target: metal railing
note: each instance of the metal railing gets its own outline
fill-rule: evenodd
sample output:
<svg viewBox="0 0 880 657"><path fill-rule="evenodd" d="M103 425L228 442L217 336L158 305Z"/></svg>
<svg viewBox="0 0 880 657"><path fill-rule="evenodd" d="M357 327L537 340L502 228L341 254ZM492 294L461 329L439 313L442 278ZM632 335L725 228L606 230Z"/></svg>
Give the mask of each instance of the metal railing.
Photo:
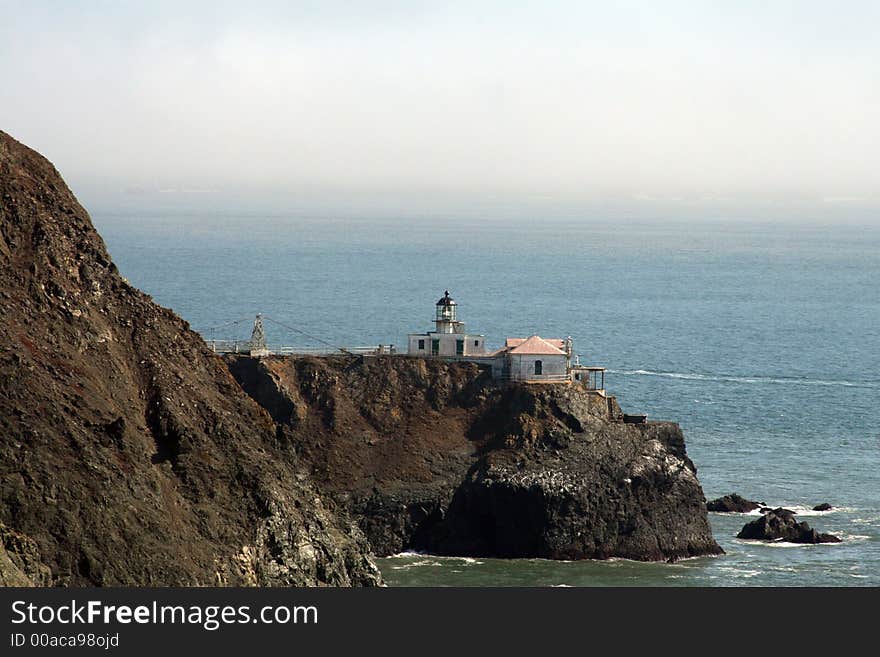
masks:
<svg viewBox="0 0 880 657"><path fill-rule="evenodd" d="M315 356L341 354L346 353L360 355L398 355L397 347L390 345L361 346L332 348L328 347L304 347L285 345L268 344L264 346L270 355L311 355ZM211 350L220 354L249 354L252 348L251 340L207 340L206 343Z"/></svg>
<svg viewBox="0 0 880 657"><path fill-rule="evenodd" d="M245 353L249 352L251 348L251 344L249 340L207 340L206 342L210 349L217 353Z"/></svg>
<svg viewBox="0 0 880 657"><path fill-rule="evenodd" d="M527 375L523 376L519 375L514 375L510 373L502 373L498 378L499 381L539 382L570 382L572 377L568 374L555 374Z"/></svg>

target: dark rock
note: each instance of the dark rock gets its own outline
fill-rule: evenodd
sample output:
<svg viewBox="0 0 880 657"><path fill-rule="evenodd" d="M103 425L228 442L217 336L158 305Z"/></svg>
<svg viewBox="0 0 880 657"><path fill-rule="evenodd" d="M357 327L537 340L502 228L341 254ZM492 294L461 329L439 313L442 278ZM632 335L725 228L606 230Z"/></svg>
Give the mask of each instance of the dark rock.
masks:
<svg viewBox="0 0 880 657"><path fill-rule="evenodd" d="M733 513L747 513L759 508L763 504L746 499L736 493L732 493L711 501L706 504L707 510L712 512Z"/></svg>
<svg viewBox="0 0 880 657"><path fill-rule="evenodd" d="M832 505L826 502L827 503L822 503L813 507L813 511L828 511L832 509Z"/></svg>
<svg viewBox="0 0 880 657"><path fill-rule="evenodd" d="M236 380L278 420L282 435L309 465L324 494L349 508L379 556L410 550L456 555L571 559L621 557L645 560L664 560L722 552L710 532L702 491L678 424L664 422L625 424L616 401L571 385L496 385L487 371L473 363L445 363L416 358L292 357L253 358L231 355L225 359Z"/></svg>
<svg viewBox="0 0 880 657"><path fill-rule="evenodd" d="M273 420L237 386L224 365L182 320L121 279L88 215L47 160L0 131L0 387L0 582L41 585L204 585L365 585L381 583L363 534L337 505L320 497L289 446L279 443Z"/></svg>
<svg viewBox="0 0 880 657"><path fill-rule="evenodd" d="M839 538L830 534L821 534L804 522L797 522L794 512L781 508L777 508L767 512L759 518L746 524L738 534L736 538L767 541L783 541L795 543L835 543L842 542Z"/></svg>

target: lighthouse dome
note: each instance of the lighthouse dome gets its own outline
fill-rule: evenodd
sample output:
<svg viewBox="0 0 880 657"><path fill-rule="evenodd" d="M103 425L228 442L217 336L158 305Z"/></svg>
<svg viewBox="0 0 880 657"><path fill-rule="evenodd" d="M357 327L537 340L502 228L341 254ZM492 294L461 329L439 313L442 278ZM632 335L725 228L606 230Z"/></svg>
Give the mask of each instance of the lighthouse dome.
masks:
<svg viewBox="0 0 880 657"><path fill-rule="evenodd" d="M436 306L452 306L457 305L453 298L449 296L449 292L450 291L446 290L444 296L437 301Z"/></svg>

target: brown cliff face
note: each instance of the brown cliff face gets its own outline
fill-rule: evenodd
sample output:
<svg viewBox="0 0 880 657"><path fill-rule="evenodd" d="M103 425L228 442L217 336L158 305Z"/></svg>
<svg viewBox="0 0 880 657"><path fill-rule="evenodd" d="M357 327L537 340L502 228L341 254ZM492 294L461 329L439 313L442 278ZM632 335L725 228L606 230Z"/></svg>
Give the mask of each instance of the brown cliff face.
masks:
<svg viewBox="0 0 880 657"><path fill-rule="evenodd" d="M122 280L88 217L49 161L0 131L0 540L0 577L9 572L8 581L60 585L317 585L377 584L380 580L361 532L321 498L306 475L298 472L295 454L277 438L273 420L240 389L227 370L186 323Z"/></svg>
<svg viewBox="0 0 880 657"><path fill-rule="evenodd" d="M575 385L495 385L479 366L401 357L226 357L227 363L240 385L273 415L284 438L311 467L313 476L325 492L347 506L369 538L375 552L381 556L409 549L456 555L571 559L621 557L645 560L674 559L722 552L710 533L704 496L678 426L673 423L624 424L618 404Z"/></svg>

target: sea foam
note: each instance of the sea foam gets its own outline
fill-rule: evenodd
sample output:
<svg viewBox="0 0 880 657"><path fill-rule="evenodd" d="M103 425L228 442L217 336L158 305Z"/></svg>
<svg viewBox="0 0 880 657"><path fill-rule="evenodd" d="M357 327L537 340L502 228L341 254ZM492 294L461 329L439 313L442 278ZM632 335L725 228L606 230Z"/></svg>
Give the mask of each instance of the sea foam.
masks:
<svg viewBox="0 0 880 657"><path fill-rule="evenodd" d="M639 369L633 370L617 370L609 369L607 373L629 376L649 376L698 381L724 382L754 384L769 384L815 386L836 386L875 389L880 388L880 382L874 381L858 381L813 379L802 377L764 376L744 376L713 374L685 373L656 371Z"/></svg>

